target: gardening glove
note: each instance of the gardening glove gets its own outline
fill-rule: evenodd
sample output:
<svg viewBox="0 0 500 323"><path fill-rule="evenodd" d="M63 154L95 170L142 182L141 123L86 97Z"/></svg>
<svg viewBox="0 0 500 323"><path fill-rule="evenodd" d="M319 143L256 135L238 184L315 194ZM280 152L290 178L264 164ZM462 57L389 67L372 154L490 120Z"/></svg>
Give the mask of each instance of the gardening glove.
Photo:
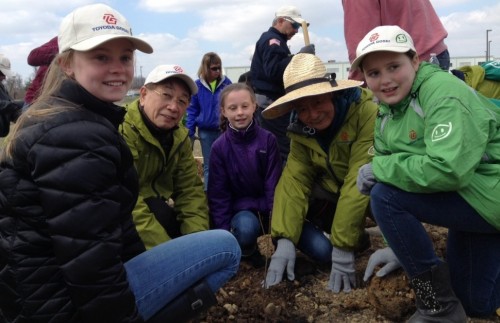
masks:
<svg viewBox="0 0 500 323"><path fill-rule="evenodd" d="M373 164L369 163L360 167L358 173L357 179L356 181L357 187L361 194L368 195L370 195L371 188L375 185L376 181L372 170L372 165Z"/></svg>
<svg viewBox="0 0 500 323"><path fill-rule="evenodd" d="M286 266L287 276L288 280L294 280L294 269L296 257L296 251L293 242L286 238L282 238L278 240L276 250L272 256L270 264L267 273L265 281L265 287L268 288L281 282L282 281L283 273Z"/></svg>
<svg viewBox="0 0 500 323"><path fill-rule="evenodd" d="M382 264L385 264L381 269L377 271L376 276L378 277L382 277L397 269L401 267L400 263L396 256L390 247L387 247L383 249L379 249L372 254L369 259L365 272L363 280L366 282L372 275L375 267Z"/></svg>
<svg viewBox="0 0 500 323"><path fill-rule="evenodd" d="M301 48L298 53L311 54L315 55L315 45L313 44L309 44L311 45L307 45Z"/></svg>
<svg viewBox="0 0 500 323"><path fill-rule="evenodd" d="M328 289L332 290L335 293L339 293L343 284L343 292L351 292L351 286L356 287L356 283L354 263L354 252L346 251L337 248L333 245L332 256L332 266L329 283L328 284Z"/></svg>

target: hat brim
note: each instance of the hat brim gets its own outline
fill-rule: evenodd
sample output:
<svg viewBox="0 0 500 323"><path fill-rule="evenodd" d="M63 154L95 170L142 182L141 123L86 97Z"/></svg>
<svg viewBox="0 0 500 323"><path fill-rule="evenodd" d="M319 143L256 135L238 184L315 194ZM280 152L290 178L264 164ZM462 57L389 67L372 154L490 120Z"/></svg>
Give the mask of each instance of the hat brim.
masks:
<svg viewBox="0 0 500 323"><path fill-rule="evenodd" d="M165 79L170 78L178 78L185 82L190 90L192 96L198 92L198 88L196 84L192 79L192 78L187 75L183 74L174 74L165 78Z"/></svg>
<svg viewBox="0 0 500 323"><path fill-rule="evenodd" d="M0 70L5 76L10 78L13 75L11 71L3 68L0 68Z"/></svg>
<svg viewBox="0 0 500 323"><path fill-rule="evenodd" d="M413 49L406 47L387 47L385 48L375 48L362 54L362 55L358 57L353 61L351 65L351 69L354 70L358 68L361 64L363 60L366 56L367 55L371 53L384 51L400 53L405 53Z"/></svg>
<svg viewBox="0 0 500 323"><path fill-rule="evenodd" d="M360 86L363 84L363 81L351 80L337 80L337 86L333 87L331 86L330 82L326 82L309 85L293 91L279 98L270 105L262 112L262 116L267 119L273 119L281 116L287 113L293 109L293 103L300 98L323 94Z"/></svg>
<svg viewBox="0 0 500 323"><path fill-rule="evenodd" d="M153 52L153 48L146 42L138 38L133 36L115 35L106 35L102 35L93 37L86 40L83 40L69 47L74 50L81 51L86 51L91 50L100 45L108 41L121 38L128 39L134 45L135 49L145 53L149 54Z"/></svg>
<svg viewBox="0 0 500 323"><path fill-rule="evenodd" d="M160 83L165 80L171 78L177 78L184 82L188 87L192 95L196 94L198 92L198 88L196 84L192 79L192 78L185 74L171 73L166 73L164 77L158 80L152 81L144 84L146 85L151 83L156 84Z"/></svg>
<svg viewBox="0 0 500 323"><path fill-rule="evenodd" d="M307 21L300 17L289 17L289 18L298 23L301 24L304 22L305 22Z"/></svg>

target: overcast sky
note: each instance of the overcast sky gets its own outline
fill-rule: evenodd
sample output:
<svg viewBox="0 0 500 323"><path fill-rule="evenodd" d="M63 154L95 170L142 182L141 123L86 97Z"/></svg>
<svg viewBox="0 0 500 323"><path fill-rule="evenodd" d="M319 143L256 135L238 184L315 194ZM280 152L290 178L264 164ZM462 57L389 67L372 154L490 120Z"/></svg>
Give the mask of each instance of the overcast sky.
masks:
<svg viewBox="0 0 500 323"><path fill-rule="evenodd" d="M204 52L216 51L222 58L223 67L249 65L255 42L270 26L276 9L282 5L294 5L300 9L303 17L310 22L309 33L310 39L316 46L316 54L324 61L330 60L347 61L347 53L343 33L343 14L341 0L274 1L264 0L114 0L104 1L70 0L0 0L0 52L6 55L11 60L12 70L22 76L25 80L33 75L34 69L25 62L31 49L47 41L58 33L59 25L63 17L77 7L85 4L103 2L118 10L129 20L135 35L143 38L153 46L155 52L150 55L138 53L136 75L142 73L144 77L158 64L180 64L194 79ZM446 41L452 57L465 56L484 56L486 49L486 29L492 29L488 36L491 41L491 55L500 58L500 0L431 0L435 8L449 33ZM302 32L300 31L289 43L292 53L297 52L304 43Z"/></svg>

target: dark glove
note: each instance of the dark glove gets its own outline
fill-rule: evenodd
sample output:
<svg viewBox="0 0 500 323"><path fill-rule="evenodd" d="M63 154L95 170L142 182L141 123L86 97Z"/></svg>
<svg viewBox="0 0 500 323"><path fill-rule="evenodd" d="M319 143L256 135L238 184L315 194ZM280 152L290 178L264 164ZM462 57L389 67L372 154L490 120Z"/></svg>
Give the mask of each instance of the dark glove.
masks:
<svg viewBox="0 0 500 323"><path fill-rule="evenodd" d="M372 275L375 267L379 265L385 264L381 269L377 271L376 276L378 277L382 277L397 269L401 267L401 265L396 256L390 247L387 247L383 249L379 249L372 254L369 259L365 272L363 280L366 282Z"/></svg>
<svg viewBox="0 0 500 323"><path fill-rule="evenodd" d="M357 182L356 180L357 187L361 194L368 195L370 195L371 188L375 185L376 181L376 180L373 174L371 162L360 167L358 173Z"/></svg>
<svg viewBox="0 0 500 323"><path fill-rule="evenodd" d="M298 53L313 54L314 56L315 52L315 45L313 44L309 44L311 45L307 45L301 48Z"/></svg>
<svg viewBox="0 0 500 323"><path fill-rule="evenodd" d="M332 265L329 283L328 284L328 289L332 290L335 293L339 293L343 284L343 292L351 292L351 287L356 287L356 283L354 263L354 252L341 250L333 246L332 253Z"/></svg>

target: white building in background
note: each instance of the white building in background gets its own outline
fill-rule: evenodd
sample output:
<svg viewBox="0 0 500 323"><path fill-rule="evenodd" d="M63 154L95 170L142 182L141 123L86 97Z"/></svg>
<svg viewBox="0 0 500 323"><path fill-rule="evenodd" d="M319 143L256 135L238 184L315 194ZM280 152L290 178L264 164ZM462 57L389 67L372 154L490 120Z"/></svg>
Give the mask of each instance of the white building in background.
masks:
<svg viewBox="0 0 500 323"><path fill-rule="evenodd" d="M336 79L347 79L350 66L350 62L337 62L334 60L325 62L328 73L336 73ZM485 62L485 56L480 56L478 57L456 57L450 59L450 69L455 69L459 67L466 66L478 65ZM225 67L225 74L233 83L238 81L240 75L251 69L250 66L235 66L231 67ZM491 60L496 60L496 57L491 57Z"/></svg>

